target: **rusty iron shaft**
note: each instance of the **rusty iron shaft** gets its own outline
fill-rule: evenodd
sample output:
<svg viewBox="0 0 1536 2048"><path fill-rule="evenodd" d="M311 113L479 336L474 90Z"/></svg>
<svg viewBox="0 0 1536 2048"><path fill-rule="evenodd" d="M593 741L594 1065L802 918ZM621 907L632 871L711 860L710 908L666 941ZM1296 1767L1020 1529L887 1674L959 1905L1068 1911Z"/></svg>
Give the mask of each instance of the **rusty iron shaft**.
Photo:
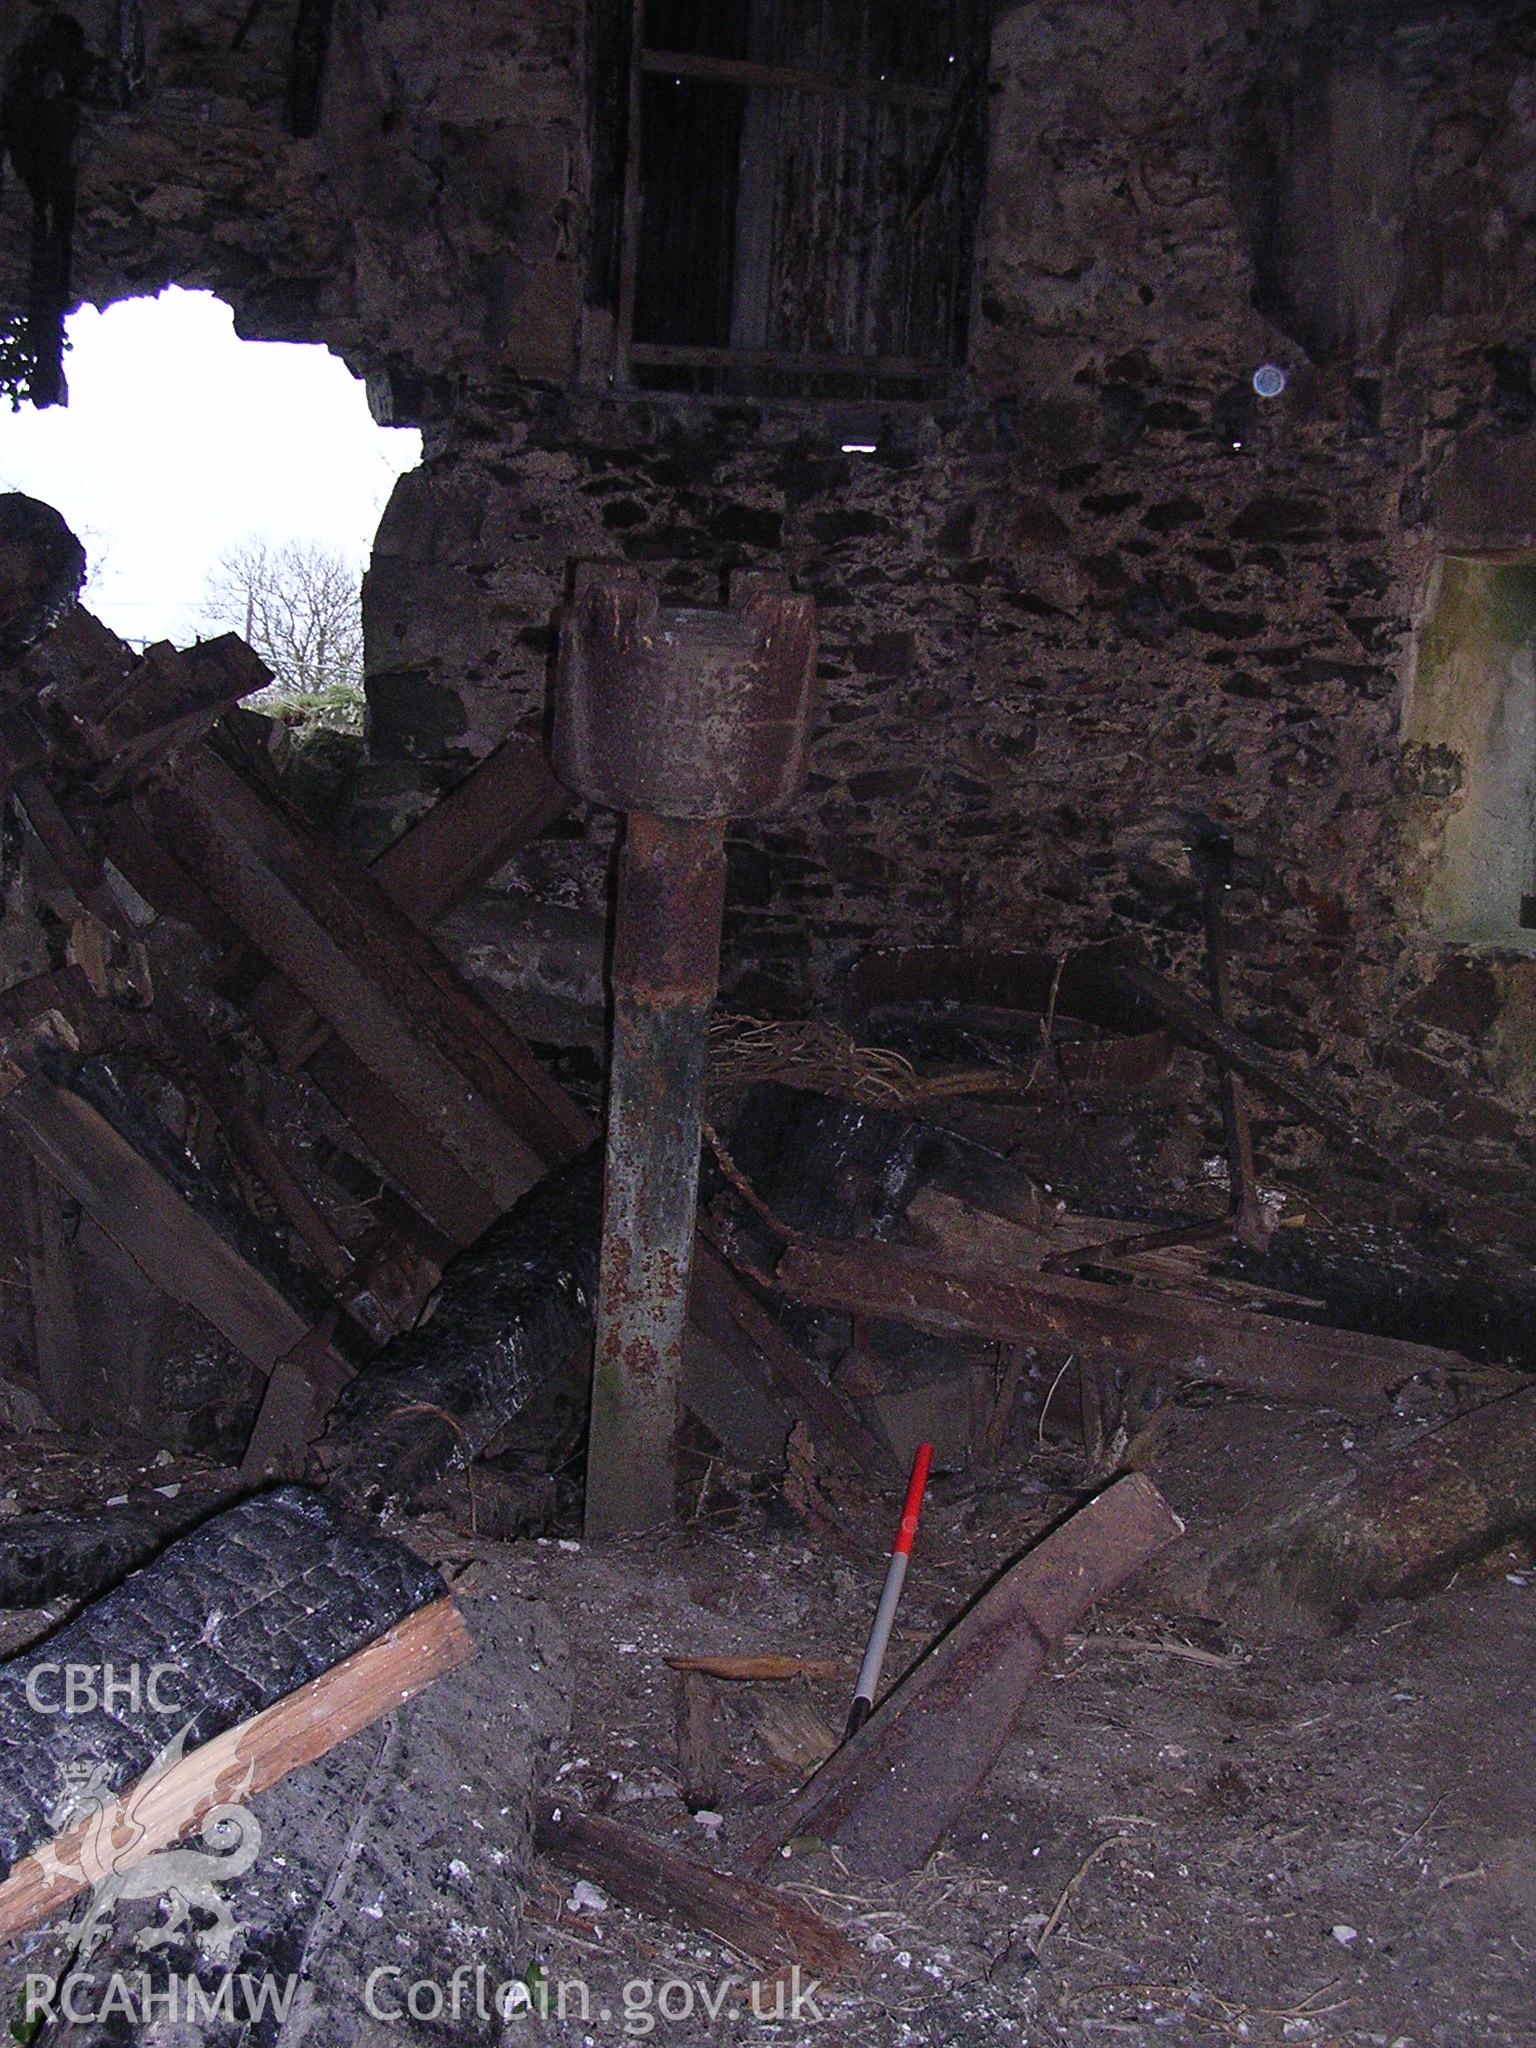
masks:
<svg viewBox="0 0 1536 2048"><path fill-rule="evenodd" d="M657 593L629 565L580 565L562 625L552 755L560 779L587 798L626 813L612 968L614 1019L609 1084L603 1238L587 1472L586 1529L593 1536L670 1522L674 1508L677 1418L695 1229L707 1023L718 975L726 819L775 811L791 799L803 781L809 706L815 671L814 606L777 576L734 574L725 607L661 607Z"/></svg>
<svg viewBox="0 0 1536 2048"><path fill-rule="evenodd" d="M675 1440L694 1236L708 1018L716 984L725 877L723 820L673 821L635 812L628 819L620 870L613 972L614 1011L605 1161L604 1242L599 1292L587 1479L586 1531L596 1536L672 1520Z"/></svg>

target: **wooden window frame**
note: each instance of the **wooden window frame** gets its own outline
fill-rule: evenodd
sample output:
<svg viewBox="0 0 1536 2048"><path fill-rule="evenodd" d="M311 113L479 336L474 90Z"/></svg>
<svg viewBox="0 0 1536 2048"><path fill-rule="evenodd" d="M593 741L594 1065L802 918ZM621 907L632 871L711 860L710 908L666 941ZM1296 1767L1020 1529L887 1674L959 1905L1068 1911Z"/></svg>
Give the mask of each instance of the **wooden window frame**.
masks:
<svg viewBox="0 0 1536 2048"><path fill-rule="evenodd" d="M950 384L962 365L954 358L810 353L792 350L636 342L634 335L640 250L642 105L645 78L658 75L849 99L860 95L882 104L915 108L949 117L966 82L963 74L954 87L922 86L899 80L828 74L753 61L651 48L644 43L645 0L633 0L628 72L628 113L612 380L616 386L636 390L636 368L717 369L847 380L862 395L933 397ZM901 395L891 387L905 384L915 388ZM707 395L742 396L735 390Z"/></svg>

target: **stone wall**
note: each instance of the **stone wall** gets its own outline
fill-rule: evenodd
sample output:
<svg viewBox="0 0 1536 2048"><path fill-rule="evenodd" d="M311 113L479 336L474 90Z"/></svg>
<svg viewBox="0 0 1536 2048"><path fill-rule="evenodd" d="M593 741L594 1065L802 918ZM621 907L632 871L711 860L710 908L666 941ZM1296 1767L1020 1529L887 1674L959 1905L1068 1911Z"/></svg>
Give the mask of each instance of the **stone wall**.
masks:
<svg viewBox="0 0 1536 2048"><path fill-rule="evenodd" d="M1177 964L1195 947L1186 838L1208 816L1234 831L1254 883L1236 898L1243 1017L1259 1035L1316 1063L1400 1126L1448 1132L1506 1186L1527 1174L1536 965L1519 950L1447 947L1422 912L1459 777L1437 751L1403 744L1417 620L1447 549L1536 550L1530 467L1536 36L1525 8L1070 0L1000 9L992 57L989 171L970 365L942 406L887 408L876 455L846 456L835 408L619 395L578 377L605 312L581 302L590 158L582 9L556 0L493 10L341 0L324 123L313 144L283 138L279 121L287 10L272 0L237 58L226 49L241 4L155 9L147 88L128 111L89 117L79 287L98 299L176 279L221 290L246 332L328 340L428 434L428 460L396 488L367 583L371 755L357 829L374 838L544 701L555 608L571 556L609 553L648 564L673 595L709 598L735 562L783 566L820 604L824 690L809 790L794 812L733 837L729 966L740 1000L795 1009L832 1000L843 963L863 945L900 938L1050 946L1135 930ZM589 909L603 902L611 824L579 815L505 873L502 885ZM22 223L13 192L0 256L14 278ZM1281 396L1257 398L1251 375L1265 361L1288 372Z"/></svg>

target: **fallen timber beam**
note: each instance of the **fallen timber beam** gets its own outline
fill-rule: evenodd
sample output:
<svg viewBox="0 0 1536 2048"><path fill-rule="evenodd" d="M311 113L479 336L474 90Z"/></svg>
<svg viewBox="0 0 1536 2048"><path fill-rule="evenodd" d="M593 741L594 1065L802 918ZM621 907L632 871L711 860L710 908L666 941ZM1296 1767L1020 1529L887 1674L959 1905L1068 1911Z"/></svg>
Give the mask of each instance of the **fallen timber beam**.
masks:
<svg viewBox="0 0 1536 2048"><path fill-rule="evenodd" d="M591 1134L589 1122L518 1037L466 987L431 938L403 913L371 870L360 869L295 809L262 762L252 762L239 729L230 734L227 753L211 746L188 750L181 761L214 800L240 816L245 837L267 865L285 880L346 950L409 1012L416 1034L435 1043L548 1164L583 1148Z"/></svg>
<svg viewBox="0 0 1536 2048"><path fill-rule="evenodd" d="M770 1969L798 1965L804 1977L844 1981L864 1975L868 1961L846 1936L811 1908L756 1881L711 1869L637 1829L579 1811L565 1801L544 1800L537 1811L535 1849L570 1873L593 1881L629 1907L712 1935Z"/></svg>
<svg viewBox="0 0 1536 2048"><path fill-rule="evenodd" d="M190 749L178 759L175 785L164 789L160 809L176 839L195 856L199 879L247 938L294 981L359 1059L403 1098L460 1166L506 1207L538 1177L538 1156L495 1109L496 1081L488 1080L471 1034L452 1031L444 988L397 944L386 917L393 906L289 829L234 772L205 749Z"/></svg>
<svg viewBox="0 0 1536 2048"><path fill-rule="evenodd" d="M1077 1353L1080 1360L1143 1365L1269 1398L1325 1405L1351 1412L1375 1413L1405 1381L1427 1374L1474 1374L1470 1361L1445 1350L1242 1311L1228 1311L1202 1300L1042 1273L1008 1275L970 1264L956 1264L896 1246L818 1242L792 1245L779 1261L775 1282L787 1295L812 1305L862 1316L895 1318L940 1333L976 1335L1000 1342L1050 1342Z"/></svg>
<svg viewBox="0 0 1536 2048"><path fill-rule="evenodd" d="M802 1788L771 1808L741 1855L742 1869L759 1875L785 1843L807 1833L838 1845L840 1867L859 1877L897 1878L920 1868L941 1842L993 1766L1056 1646L1095 1600L1106 1595L1183 1531L1183 1525L1145 1475L1131 1473L1091 1500L1009 1568L924 1656Z"/></svg>
<svg viewBox="0 0 1536 2048"><path fill-rule="evenodd" d="M65 1222L63 1190L31 1159L25 1161L16 1189L23 1217L31 1311L31 1334L39 1393L45 1408L60 1428L74 1433L84 1429L88 1421L87 1392L80 1330L76 1256Z"/></svg>
<svg viewBox="0 0 1536 2048"><path fill-rule="evenodd" d="M170 1501L147 1485L133 1489L116 1506L20 1514L0 1521L0 1610L38 1609L59 1596L89 1600L165 1550L168 1544L218 1509L231 1505L241 1488L226 1479L210 1487L187 1485Z"/></svg>

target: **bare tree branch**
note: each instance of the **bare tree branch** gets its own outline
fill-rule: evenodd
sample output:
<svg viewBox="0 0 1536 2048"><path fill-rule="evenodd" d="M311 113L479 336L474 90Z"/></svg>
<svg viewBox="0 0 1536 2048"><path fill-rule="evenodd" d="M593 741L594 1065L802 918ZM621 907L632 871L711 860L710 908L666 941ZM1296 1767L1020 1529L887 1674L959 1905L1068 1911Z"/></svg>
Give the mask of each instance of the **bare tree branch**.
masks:
<svg viewBox="0 0 1536 2048"><path fill-rule="evenodd" d="M360 573L341 551L310 542L293 542L274 547L253 539L228 552L208 578L199 612L200 621L212 629L237 631L274 672L277 688L283 695L308 696L340 688L360 692L364 681Z"/></svg>

